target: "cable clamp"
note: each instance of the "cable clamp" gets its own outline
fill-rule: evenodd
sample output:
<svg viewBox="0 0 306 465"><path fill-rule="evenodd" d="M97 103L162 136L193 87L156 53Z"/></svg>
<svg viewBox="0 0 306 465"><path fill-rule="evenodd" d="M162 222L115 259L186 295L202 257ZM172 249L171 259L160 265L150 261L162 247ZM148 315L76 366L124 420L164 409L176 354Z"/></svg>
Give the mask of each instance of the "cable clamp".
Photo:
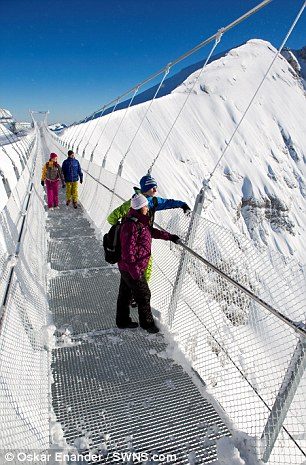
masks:
<svg viewBox="0 0 306 465"><path fill-rule="evenodd" d="M296 327L303 330L304 331L306 331L306 324L302 321L297 321L299 322L294 322ZM305 341L306 343L306 340Z"/></svg>
<svg viewBox="0 0 306 465"><path fill-rule="evenodd" d="M165 68L165 74L166 76L169 72L172 66L172 62L170 62L170 64L169 62Z"/></svg>
<svg viewBox="0 0 306 465"><path fill-rule="evenodd" d="M15 266L16 266L18 258L18 256L16 253L14 254L9 255L8 259L8 263L11 268Z"/></svg>
<svg viewBox="0 0 306 465"><path fill-rule="evenodd" d="M220 28L217 32L216 37L215 41L216 39L216 44L218 44L221 40L222 36L224 32L224 27Z"/></svg>
<svg viewBox="0 0 306 465"><path fill-rule="evenodd" d="M211 175L208 179L204 179L202 183L204 190L211 190L210 184L209 186Z"/></svg>

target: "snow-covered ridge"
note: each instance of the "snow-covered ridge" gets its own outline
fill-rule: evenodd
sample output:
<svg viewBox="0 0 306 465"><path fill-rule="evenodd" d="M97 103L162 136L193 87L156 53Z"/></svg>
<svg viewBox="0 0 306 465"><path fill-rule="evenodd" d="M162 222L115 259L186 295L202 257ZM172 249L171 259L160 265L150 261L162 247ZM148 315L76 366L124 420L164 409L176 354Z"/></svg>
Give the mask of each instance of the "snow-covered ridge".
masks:
<svg viewBox="0 0 306 465"><path fill-rule="evenodd" d="M55 123L53 124L48 126L50 130L55 131L60 131L67 127L64 123Z"/></svg>
<svg viewBox="0 0 306 465"><path fill-rule="evenodd" d="M303 244L306 224L305 210L306 110L305 94L299 76L284 57L279 55L245 119L211 180L211 190L207 197L204 215L209 219L235 232L245 232L256 242L293 256L302 262L306 263L306 255ZM276 49L269 43L262 40L254 39L239 47L232 50L225 56L209 64L196 85L153 169L153 175L158 180L160 195L184 199L192 205L203 181L211 173L276 53ZM155 101L148 116L134 142L124 164L123 176L136 183L147 170L160 148L199 72L195 71L169 95ZM106 168L115 173L149 102L145 102L130 109L108 154ZM114 113L95 151L93 161L100 164L111 143L112 139L124 113L120 110ZM87 147L85 157L89 158L109 115L101 118L96 130ZM89 129L82 141L78 141L80 157L91 133ZM69 139L72 128L65 131L63 137ZM85 124L96 125L96 120Z"/></svg>

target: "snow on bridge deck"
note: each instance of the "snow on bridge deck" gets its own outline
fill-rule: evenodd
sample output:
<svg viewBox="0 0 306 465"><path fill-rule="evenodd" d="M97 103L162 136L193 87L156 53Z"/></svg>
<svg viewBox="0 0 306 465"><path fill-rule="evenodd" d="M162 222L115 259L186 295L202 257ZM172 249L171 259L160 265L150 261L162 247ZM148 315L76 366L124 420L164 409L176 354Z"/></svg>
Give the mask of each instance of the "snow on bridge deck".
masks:
<svg viewBox="0 0 306 465"><path fill-rule="evenodd" d="M202 395L192 380L182 367L169 358L165 350L167 346L162 334L150 335L141 329L131 330L120 330L115 328L115 314L117 293L119 285L119 271L104 261L102 242L95 236L94 231L81 208L65 207L63 197L60 209L48 213L47 227L50 235L48 253L53 275L49 283L50 307L57 330L58 341L62 340L61 336L68 327L72 334L72 344L59 345L53 352L53 370L52 401L57 420L61 423L68 445L78 445L84 454L90 450L95 453L105 452L105 457L96 463L114 463L114 452L138 452L166 454L175 454L176 458L167 462L183 464L195 463L213 463L216 459L216 439L231 434L213 407ZM133 318L138 318L133 310Z"/></svg>

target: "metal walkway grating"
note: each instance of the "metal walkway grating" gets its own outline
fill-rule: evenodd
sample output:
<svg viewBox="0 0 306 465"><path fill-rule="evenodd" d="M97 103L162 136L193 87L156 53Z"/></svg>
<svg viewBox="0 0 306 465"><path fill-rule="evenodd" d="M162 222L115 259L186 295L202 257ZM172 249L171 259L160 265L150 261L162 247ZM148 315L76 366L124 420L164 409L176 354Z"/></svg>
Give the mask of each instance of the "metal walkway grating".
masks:
<svg viewBox="0 0 306 465"><path fill-rule="evenodd" d="M85 437L89 446L81 452L105 453L105 457L92 463L118 463L113 460L113 452L151 452L176 455L176 460L167 463L188 464L188 452L196 453L197 464L214 463L216 459L216 439L231 434L211 404L201 395L189 376L183 369L167 356L163 335L150 335L141 329L131 330L113 329L115 325L115 312L119 280L119 274L116 268L109 265L104 261L102 243L94 236L94 231L81 208L76 210L62 206L59 210L49 211L47 226L50 235L48 257L52 268L60 272L49 281L49 298L50 308L59 334L68 327L73 336L72 346L64 347L60 345L53 352L53 370L54 382L52 386L53 407L58 420L62 425L67 442L72 446L76 439ZM133 318L136 319L137 311L133 310Z"/></svg>
<svg viewBox="0 0 306 465"><path fill-rule="evenodd" d="M101 269L93 270L89 270L85 272L63 273L51 280L49 284L50 290L50 309L53 315L54 322L57 328L64 327L69 327L70 332L74 334L80 334L99 329L104 329L113 327L115 323L115 317L117 296L119 285L119 273L117 269L110 266Z"/></svg>
<svg viewBox="0 0 306 465"><path fill-rule="evenodd" d="M210 463L216 459L215 439L230 434L212 406L203 398L187 374L169 358L164 358L166 346L162 336L149 336L141 329L133 331L112 330L107 333L93 337L90 342L83 342L79 345L54 352L53 370L55 374L53 388L54 410L65 431L67 439L72 442L78 437L88 436L90 443L90 449L98 450L103 437L109 436L108 447L109 459L96 463L112 463L112 452L127 451L127 438L131 438L133 449L140 452L149 452L156 450L163 454L174 453L178 461L172 463L188 463L187 453L192 450L196 455L200 463Z"/></svg>
<svg viewBox="0 0 306 465"><path fill-rule="evenodd" d="M80 237L58 239L54 239L49 242L48 259L50 262L52 268L59 271L66 270L83 269L106 266L109 265L104 261L103 247L100 241L95 237Z"/></svg>
<svg viewBox="0 0 306 465"><path fill-rule="evenodd" d="M52 230L63 229L72 234L75 228L91 228L89 221L84 217L84 213L83 209L79 206L76 210L71 206L67 207L61 204L59 209L48 211L48 216L46 224L48 230Z"/></svg>
<svg viewBox="0 0 306 465"><path fill-rule="evenodd" d="M54 239L69 238L73 238L81 236L84 237L92 236L93 237L95 233L93 228L92 228L88 225L84 224L83 226L75 227L74 226L72 230L70 227L62 227L50 228L49 230L50 238Z"/></svg>

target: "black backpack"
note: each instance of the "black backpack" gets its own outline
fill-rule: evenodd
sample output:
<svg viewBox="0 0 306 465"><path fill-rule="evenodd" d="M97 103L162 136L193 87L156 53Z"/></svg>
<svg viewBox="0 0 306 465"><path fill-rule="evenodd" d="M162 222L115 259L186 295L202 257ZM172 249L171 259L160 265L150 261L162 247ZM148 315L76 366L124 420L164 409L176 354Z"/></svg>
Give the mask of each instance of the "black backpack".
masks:
<svg viewBox="0 0 306 465"><path fill-rule="evenodd" d="M120 222L115 225L111 226L110 230L103 237L103 245L104 251L105 261L111 264L116 264L120 260L121 256L120 230L123 222L128 221L134 221L137 225L140 232L141 227L138 222L138 219L134 217L129 217Z"/></svg>

